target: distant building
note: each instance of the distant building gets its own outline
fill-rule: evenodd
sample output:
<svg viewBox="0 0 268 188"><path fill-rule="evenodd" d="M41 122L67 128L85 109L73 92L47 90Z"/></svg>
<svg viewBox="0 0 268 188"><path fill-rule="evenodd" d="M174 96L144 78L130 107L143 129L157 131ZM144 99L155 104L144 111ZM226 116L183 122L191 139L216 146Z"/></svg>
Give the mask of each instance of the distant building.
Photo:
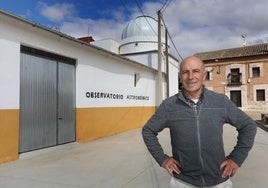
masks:
<svg viewBox="0 0 268 188"><path fill-rule="evenodd" d="M226 49L214 51L199 53L195 54L195 56L200 57L204 61L206 69L208 73L207 79L204 84L208 88L213 90L217 92L226 94L237 106L244 110L249 110L268 111L268 45L266 42L265 44L261 44L249 46L245 46L237 48Z"/></svg>

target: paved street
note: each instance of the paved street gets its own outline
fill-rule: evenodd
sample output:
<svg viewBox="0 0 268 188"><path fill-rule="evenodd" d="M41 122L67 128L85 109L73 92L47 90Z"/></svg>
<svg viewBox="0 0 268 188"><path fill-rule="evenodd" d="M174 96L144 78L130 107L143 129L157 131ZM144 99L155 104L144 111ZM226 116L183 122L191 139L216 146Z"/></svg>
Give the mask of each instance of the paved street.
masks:
<svg viewBox="0 0 268 188"><path fill-rule="evenodd" d="M21 155L19 160L0 165L0 187L3 188L164 188L168 187L169 177L165 170L159 167L151 157L145 147L140 134L141 130L137 129L120 134L81 144L75 143L60 146L44 150L32 152ZM263 130L258 128L255 144L246 161L232 179L235 188L268 188L268 133ZM227 125L224 130L224 136L226 153L231 150L236 140L236 133L234 129ZM159 135L159 139L166 151L170 154L170 143L168 129Z"/></svg>

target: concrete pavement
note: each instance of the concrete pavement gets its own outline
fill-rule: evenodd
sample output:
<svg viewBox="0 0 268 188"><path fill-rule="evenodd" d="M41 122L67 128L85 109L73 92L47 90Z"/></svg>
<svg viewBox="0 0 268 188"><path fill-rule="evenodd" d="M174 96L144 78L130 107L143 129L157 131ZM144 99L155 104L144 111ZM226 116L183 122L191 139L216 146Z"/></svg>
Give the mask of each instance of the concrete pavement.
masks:
<svg viewBox="0 0 268 188"><path fill-rule="evenodd" d="M138 188L167 188L170 178L165 170L159 167L152 158L145 147L140 133L141 129L136 129L120 134L81 144L75 143L60 146L48 149L32 152L21 155L19 160L0 165L0 187L3 188ZM232 180L235 188L268 188L268 133L263 130L258 128L254 146L247 159ZM231 150L236 141L236 133L234 129L227 125L224 129L224 136L226 153ZM166 130L159 134L159 140L167 153L171 153L169 135L169 131ZM254 119L258 119L259 114L250 114Z"/></svg>

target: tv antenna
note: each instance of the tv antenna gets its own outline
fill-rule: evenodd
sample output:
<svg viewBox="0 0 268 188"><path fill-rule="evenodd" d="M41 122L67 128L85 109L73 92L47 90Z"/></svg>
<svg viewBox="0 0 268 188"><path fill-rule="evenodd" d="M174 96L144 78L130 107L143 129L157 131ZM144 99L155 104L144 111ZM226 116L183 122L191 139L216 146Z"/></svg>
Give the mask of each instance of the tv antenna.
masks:
<svg viewBox="0 0 268 188"><path fill-rule="evenodd" d="M243 40L243 46L246 46L247 44L246 39L246 35L245 34L241 35L241 36Z"/></svg>

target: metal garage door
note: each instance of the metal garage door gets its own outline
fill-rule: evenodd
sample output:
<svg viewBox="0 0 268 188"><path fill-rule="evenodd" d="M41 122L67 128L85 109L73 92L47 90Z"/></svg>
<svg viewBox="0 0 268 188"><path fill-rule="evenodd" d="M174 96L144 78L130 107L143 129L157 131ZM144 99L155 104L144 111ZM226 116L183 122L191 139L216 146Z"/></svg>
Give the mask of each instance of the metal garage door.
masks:
<svg viewBox="0 0 268 188"><path fill-rule="evenodd" d="M75 140L75 107L75 70L74 65L70 64L64 63L59 62L58 65L58 144L60 144L70 142Z"/></svg>
<svg viewBox="0 0 268 188"><path fill-rule="evenodd" d="M48 147L69 142L75 141L75 69L74 60L66 58L34 49L22 46L21 49L20 96L20 146L19 153L23 152Z"/></svg>

